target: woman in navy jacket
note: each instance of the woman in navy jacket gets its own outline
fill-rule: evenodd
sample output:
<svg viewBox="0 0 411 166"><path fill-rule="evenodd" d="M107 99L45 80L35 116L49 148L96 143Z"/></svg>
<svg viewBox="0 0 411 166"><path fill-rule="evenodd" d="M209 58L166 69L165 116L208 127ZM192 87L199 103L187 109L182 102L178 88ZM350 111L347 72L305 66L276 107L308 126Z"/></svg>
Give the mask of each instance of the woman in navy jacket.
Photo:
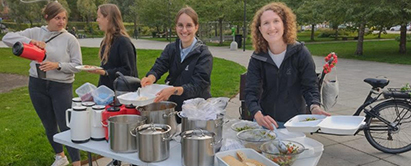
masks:
<svg viewBox="0 0 411 166"><path fill-rule="evenodd" d="M272 125L283 127L284 122L296 115L306 113L306 107L310 106L311 113L329 115L329 114L320 108L319 91L317 87L317 79L314 62L309 51L302 43L296 42L296 18L291 9L282 3L275 2L262 7L255 15L251 26L252 32L253 46L255 50L250 59L247 71L247 81L245 91L246 104L250 112L258 124L267 128L273 129Z"/></svg>
<svg viewBox="0 0 411 166"><path fill-rule="evenodd" d="M184 100L200 97L206 99L211 97L210 90L211 80L210 82L210 77L212 69L212 55L206 46L198 39L195 36L199 26L197 13L190 7L185 7L179 11L175 19L176 29L179 39L172 43L168 44L147 75L142 79L141 84L143 87L152 84L162 77L161 76L167 72L169 72L166 83L173 86L162 90L157 95L155 102L167 100L172 101L177 103L176 111L180 111Z"/></svg>

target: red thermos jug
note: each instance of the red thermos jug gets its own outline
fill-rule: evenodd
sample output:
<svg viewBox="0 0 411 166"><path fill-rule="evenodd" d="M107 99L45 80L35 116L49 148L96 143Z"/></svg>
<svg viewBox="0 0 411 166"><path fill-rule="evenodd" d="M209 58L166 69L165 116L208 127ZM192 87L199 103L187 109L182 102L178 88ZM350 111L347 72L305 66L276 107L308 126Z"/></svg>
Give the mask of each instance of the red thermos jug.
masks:
<svg viewBox="0 0 411 166"><path fill-rule="evenodd" d="M22 57L27 59L36 61L40 63L41 62L46 58L46 50L41 49L36 46L32 44L28 44L19 42L16 42L13 46L12 50L14 55Z"/></svg>

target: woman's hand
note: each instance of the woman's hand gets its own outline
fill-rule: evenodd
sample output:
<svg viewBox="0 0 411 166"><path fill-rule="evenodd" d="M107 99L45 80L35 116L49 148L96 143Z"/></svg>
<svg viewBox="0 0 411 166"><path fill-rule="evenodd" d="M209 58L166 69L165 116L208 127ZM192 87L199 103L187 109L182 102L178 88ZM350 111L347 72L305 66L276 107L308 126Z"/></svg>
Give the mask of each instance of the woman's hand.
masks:
<svg viewBox="0 0 411 166"><path fill-rule="evenodd" d="M156 77L154 75L150 75L146 77L143 77L141 81L141 83L140 81L142 87L146 87L145 86L153 84L156 80Z"/></svg>
<svg viewBox="0 0 411 166"><path fill-rule="evenodd" d="M30 44L32 44L42 49L44 49L46 47L46 43L42 41L32 40L31 39Z"/></svg>
<svg viewBox="0 0 411 166"><path fill-rule="evenodd" d="M106 75L106 71L102 69L98 69L94 70L88 70L87 72L95 74L104 75Z"/></svg>
<svg viewBox="0 0 411 166"><path fill-rule="evenodd" d="M168 100L171 95L173 95L176 90L176 87L170 87L166 88L162 90L156 94L156 99L155 97L154 102L157 102L164 101Z"/></svg>
<svg viewBox="0 0 411 166"><path fill-rule="evenodd" d="M277 128L278 126L275 120L268 115L264 116L261 112L262 111L258 111L254 116L254 118L260 126L262 126L268 128L270 130L274 130L274 129L271 124L274 124Z"/></svg>
<svg viewBox="0 0 411 166"><path fill-rule="evenodd" d="M44 62L40 63L40 65L39 69L43 71L48 71L58 69L59 65L59 63L57 62L43 61Z"/></svg>
<svg viewBox="0 0 411 166"><path fill-rule="evenodd" d="M311 113L314 114L322 115L331 116L331 114L327 112L324 111L321 107L317 105L313 105L311 109Z"/></svg>

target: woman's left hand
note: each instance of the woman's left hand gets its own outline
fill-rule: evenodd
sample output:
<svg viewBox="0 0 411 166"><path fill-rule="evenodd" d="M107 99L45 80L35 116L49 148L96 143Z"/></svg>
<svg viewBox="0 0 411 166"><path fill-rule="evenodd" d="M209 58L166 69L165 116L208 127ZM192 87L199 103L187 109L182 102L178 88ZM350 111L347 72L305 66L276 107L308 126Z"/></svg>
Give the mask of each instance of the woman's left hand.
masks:
<svg viewBox="0 0 411 166"><path fill-rule="evenodd" d="M87 72L95 74L104 75L105 75L106 71L102 69L99 69L95 70L88 70Z"/></svg>
<svg viewBox="0 0 411 166"><path fill-rule="evenodd" d="M315 106L311 109L311 113L314 114L322 115L331 116L331 114L323 110L320 106L317 105Z"/></svg>
<svg viewBox="0 0 411 166"><path fill-rule="evenodd" d="M155 97L154 102L157 102L164 101L168 100L170 96L174 94L176 88L174 87L170 87L166 88L162 90L156 94L156 99Z"/></svg>
<svg viewBox="0 0 411 166"><path fill-rule="evenodd" d="M43 71L48 71L58 69L59 65L59 64L60 63L56 62L45 61L41 63L39 69L41 69Z"/></svg>

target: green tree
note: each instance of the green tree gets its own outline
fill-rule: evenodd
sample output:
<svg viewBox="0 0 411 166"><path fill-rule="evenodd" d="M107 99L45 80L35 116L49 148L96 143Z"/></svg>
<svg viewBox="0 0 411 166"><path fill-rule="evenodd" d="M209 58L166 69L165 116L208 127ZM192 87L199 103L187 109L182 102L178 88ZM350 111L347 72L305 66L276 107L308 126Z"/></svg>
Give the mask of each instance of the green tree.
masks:
<svg viewBox="0 0 411 166"><path fill-rule="evenodd" d="M48 2L28 3L24 3L19 1L13 0L6 0L8 6L10 10L9 14L11 18L15 20L17 24L23 23L27 21L30 23L30 27L32 27L34 22L36 21L38 22L42 20L38 18L42 18L41 9Z"/></svg>
<svg viewBox="0 0 411 166"><path fill-rule="evenodd" d="M311 35L310 40L313 41L314 41L314 34L315 26L316 24L324 22L324 16L323 14L325 9L323 7L323 3L322 5L321 0L312 0L310 1L304 1L296 10L297 20L300 25L305 24L310 24L311 26Z"/></svg>
<svg viewBox="0 0 411 166"><path fill-rule="evenodd" d="M97 7L95 2L97 1L93 0L78 0L77 3L77 9L81 17L86 20L86 22L87 26L91 26L89 22L90 22L92 18L96 16Z"/></svg>

